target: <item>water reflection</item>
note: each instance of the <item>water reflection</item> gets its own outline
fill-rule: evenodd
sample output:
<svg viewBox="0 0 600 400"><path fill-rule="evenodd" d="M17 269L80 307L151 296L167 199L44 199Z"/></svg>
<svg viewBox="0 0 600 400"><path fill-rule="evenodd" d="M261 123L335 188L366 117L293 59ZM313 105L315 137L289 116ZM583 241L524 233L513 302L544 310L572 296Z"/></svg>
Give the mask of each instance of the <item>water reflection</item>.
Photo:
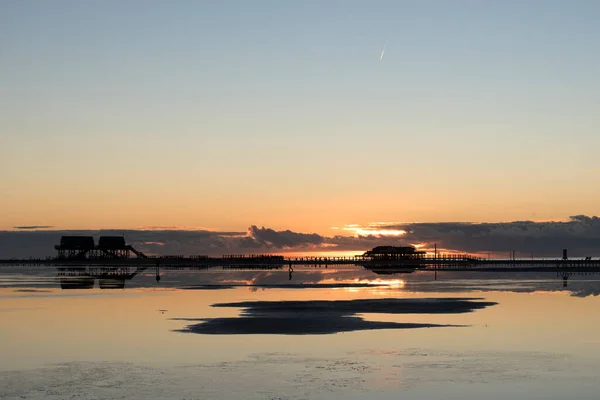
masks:
<svg viewBox="0 0 600 400"><path fill-rule="evenodd" d="M378 275L387 275L404 274L408 274L412 273L416 271L416 267L404 267L395 265L383 264L363 264L362 267Z"/></svg>
<svg viewBox="0 0 600 400"><path fill-rule="evenodd" d="M358 267L291 266L287 265L273 266L229 266L225 265L206 267L168 267L160 266L145 268L86 267L30 268L0 270L0 287L27 288L54 287L58 286L63 289L120 289L142 287L156 287L204 290L225 289L244 286L253 291L272 288L304 289L313 288L376 288L380 290L390 289L412 292L461 292L473 290L526 292L545 291L568 291L574 296L582 297L600 294L600 281L596 272L500 271L446 271L442 269L423 271L418 269L371 265Z"/></svg>
<svg viewBox="0 0 600 400"><path fill-rule="evenodd" d="M90 289L94 288L97 279L99 289L124 289L126 281L133 279L136 275L144 270L139 268L132 270L126 267L108 268L83 267L77 268L57 268L57 277L59 280L61 289Z"/></svg>
<svg viewBox="0 0 600 400"><path fill-rule="evenodd" d="M583 398L581 387L587 382L596 383L585 398L597 398L598 344L597 332L600 327L594 317L600 298L578 299L556 294L480 293L479 289L505 291L564 290L557 274L496 274L441 272L437 283L428 271L394 276L377 275L366 269L313 269L294 267L292 283L287 269L266 271L213 269L199 270L171 270L160 268L160 286L177 288L194 282L218 284L235 280L272 287L279 284L294 284L302 290L276 290L250 294L247 287L215 292L176 290L135 290L99 293L100 288L76 294L55 289L48 293L20 293L4 288L2 341L0 367L16 371L0 375L0 398L112 398L118 392L122 398L141 399L156 397L175 398L214 398L226 392L230 398L297 398L299 393L305 398L463 398L544 398L524 384L562 385L570 390L548 393L545 398ZM393 288L304 290L303 281L314 281L315 288L328 282L391 282L401 277L407 284ZM469 312L470 304L445 303L467 311L462 313L439 313L441 304L422 305L440 297L478 297L499 304ZM127 287L157 287L153 267L125 282ZM569 291L596 284L587 276L569 278ZM48 285L59 286L54 268L36 271L48 279ZM487 384L478 393L461 393L474 382ZM413 397L415 387L433 388L427 393ZM417 314L389 313L410 306ZM188 326L192 334L173 333ZM520 388L520 393L503 393L512 387ZM462 327L441 329L439 325L457 325ZM341 330L352 334L325 334ZM269 335L238 336L261 332ZM444 291L472 292L457 295ZM296 336L277 336L278 331ZM221 332L238 335L210 335Z"/></svg>

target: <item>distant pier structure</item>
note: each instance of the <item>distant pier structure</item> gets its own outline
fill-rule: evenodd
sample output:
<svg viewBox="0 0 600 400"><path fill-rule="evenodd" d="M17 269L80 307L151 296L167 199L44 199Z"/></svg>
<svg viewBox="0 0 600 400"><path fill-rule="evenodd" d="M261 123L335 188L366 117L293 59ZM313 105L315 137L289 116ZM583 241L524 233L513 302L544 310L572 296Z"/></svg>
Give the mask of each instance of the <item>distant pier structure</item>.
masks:
<svg viewBox="0 0 600 400"><path fill-rule="evenodd" d="M123 236L101 236L96 246L93 236L62 236L59 245L55 246L58 260L91 260L114 259L130 259L133 253L137 258L148 258L145 254L133 248L131 245L127 245Z"/></svg>
<svg viewBox="0 0 600 400"><path fill-rule="evenodd" d="M426 256L426 251L419 251L413 246L405 246L401 247L395 246L378 246L366 252L361 257L374 261L404 260L424 260Z"/></svg>
<svg viewBox="0 0 600 400"><path fill-rule="evenodd" d="M592 256L569 258L565 248L562 253L562 258L525 258L517 259L513 250L510 258L483 258L475 255L451 253L447 254L439 253L435 245L433 255L414 246L377 246L363 253L352 256L314 256L286 257L282 255L265 254L245 255L224 255L220 257L210 257L206 255L185 256L147 255L127 244L123 236L101 236L96 244L93 236L63 236L55 247L58 256L43 260L38 258L20 259L0 259L0 265L22 266L27 265L38 266L42 265L78 267L136 267L141 269L151 267L180 269L222 267L228 269L234 268L271 269L301 265L306 266L319 266L350 265L361 266L377 273L386 274L418 270L473 271L497 272L504 271L554 271L558 272L567 270L571 273L588 272L600 272L600 258Z"/></svg>

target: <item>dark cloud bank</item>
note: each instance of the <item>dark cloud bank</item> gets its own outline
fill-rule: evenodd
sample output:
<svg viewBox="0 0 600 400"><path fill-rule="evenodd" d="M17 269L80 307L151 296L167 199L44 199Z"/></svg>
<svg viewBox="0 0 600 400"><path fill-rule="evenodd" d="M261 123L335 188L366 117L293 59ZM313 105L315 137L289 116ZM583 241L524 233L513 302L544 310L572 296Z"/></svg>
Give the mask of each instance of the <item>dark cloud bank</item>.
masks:
<svg viewBox="0 0 600 400"><path fill-rule="evenodd" d="M46 257L54 254L54 245L58 243L62 235L91 235L97 238L103 235L124 235L128 243L147 253L166 255L184 255L207 254L215 257L224 254L276 253L290 251L354 251L358 254L377 245L392 245L423 244L431 247L435 242L439 248L471 253L482 252L507 253L512 251L539 256L560 257L562 248L568 249L571 256L594 256L600 254L600 218L580 215L571 217L567 222L543 222L521 221L497 223L471 223L455 222L433 223L418 223L379 225L378 228L405 230L407 235L396 237L376 235L348 236L324 236L313 233L299 233L288 230L278 231L266 227L250 226L247 232L219 232L203 230L113 230L81 231L37 230L0 231L0 258Z"/></svg>

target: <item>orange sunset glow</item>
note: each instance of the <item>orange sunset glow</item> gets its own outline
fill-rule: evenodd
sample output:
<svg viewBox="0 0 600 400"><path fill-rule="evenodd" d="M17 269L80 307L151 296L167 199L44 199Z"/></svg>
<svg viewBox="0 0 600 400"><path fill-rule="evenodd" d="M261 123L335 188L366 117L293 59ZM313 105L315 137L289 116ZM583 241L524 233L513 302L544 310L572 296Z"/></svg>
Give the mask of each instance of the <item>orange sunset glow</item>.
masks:
<svg viewBox="0 0 600 400"><path fill-rule="evenodd" d="M532 400L598 400L600 391L600 317L600 0L390 1L307 0L299 1L0 0L0 399L212 399L241 400L289 399Z"/></svg>

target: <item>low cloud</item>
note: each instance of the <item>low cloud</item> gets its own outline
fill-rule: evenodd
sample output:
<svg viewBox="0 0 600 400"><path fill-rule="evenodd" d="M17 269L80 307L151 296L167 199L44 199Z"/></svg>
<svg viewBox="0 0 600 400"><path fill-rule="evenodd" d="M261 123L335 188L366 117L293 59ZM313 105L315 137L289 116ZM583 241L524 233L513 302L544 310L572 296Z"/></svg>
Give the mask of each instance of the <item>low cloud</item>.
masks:
<svg viewBox="0 0 600 400"><path fill-rule="evenodd" d="M361 226L354 224L351 228L360 228L354 236L337 235L326 236L315 233L301 233L288 230L279 231L266 227L250 226L247 231L220 232L209 230L106 230L84 231L21 229L17 231L0 231L0 258L41 258L54 255L54 247L63 235L89 235L97 239L104 235L123 235L128 243L147 254L172 255L199 255L220 256L224 254L250 254L265 253L346 251L360 254L366 250L379 245L398 245L421 244L425 248L432 248L434 243L441 249L472 253L481 252L503 253L507 254L513 250L522 255L533 253L537 256L560 257L563 248L569 249L569 256L596 256L600 251L600 218L578 215L563 221L540 222L522 221L495 223L476 223L454 222L432 223L380 223ZM403 235L389 235L380 233L404 231Z"/></svg>
<svg viewBox="0 0 600 400"><path fill-rule="evenodd" d="M496 223L424 223L402 224L386 227L390 229L401 229L407 231L406 237L416 242L430 245L435 243L440 247L447 249L454 249L466 252L507 252L514 251L529 254L533 252L539 256L560 256L562 249L568 249L572 255L582 256L595 255L600 252L600 218L593 216L578 215L570 217L568 221L552 221L546 222L520 221Z"/></svg>
<svg viewBox="0 0 600 400"><path fill-rule="evenodd" d="M267 228L259 228L253 225L249 229L249 236L262 245L269 248L282 249L293 249L302 246L317 246L322 244L325 242L325 238L315 233L310 234L298 233L289 230L281 231L277 231Z"/></svg>

